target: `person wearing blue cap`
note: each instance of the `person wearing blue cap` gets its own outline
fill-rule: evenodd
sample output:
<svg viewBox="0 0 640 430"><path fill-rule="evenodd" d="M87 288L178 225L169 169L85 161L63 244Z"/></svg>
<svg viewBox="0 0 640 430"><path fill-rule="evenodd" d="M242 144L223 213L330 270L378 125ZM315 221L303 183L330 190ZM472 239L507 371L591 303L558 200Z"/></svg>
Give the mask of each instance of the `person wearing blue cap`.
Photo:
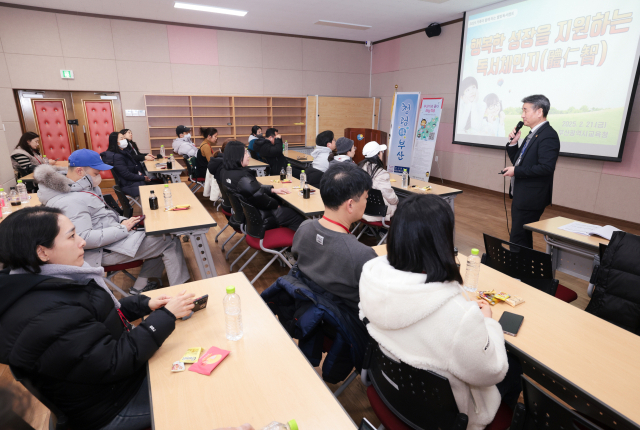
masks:
<svg viewBox="0 0 640 430"><path fill-rule="evenodd" d="M139 276L130 291L133 295L152 288L157 284L147 281L151 278L161 279L165 266L170 285L184 284L190 277L182 250L182 246L178 237L169 238L146 236L144 232L134 229L141 217L126 218L119 215L104 201L99 185L102 179L100 172L113 169L111 165L104 164L98 153L88 149L74 151L68 158L69 165L67 176L57 173L56 169L48 165L39 166L34 172L34 177L39 185L38 197L44 205L59 208L74 223L78 235L86 241L84 260L93 267L108 266L139 260L144 260Z"/></svg>

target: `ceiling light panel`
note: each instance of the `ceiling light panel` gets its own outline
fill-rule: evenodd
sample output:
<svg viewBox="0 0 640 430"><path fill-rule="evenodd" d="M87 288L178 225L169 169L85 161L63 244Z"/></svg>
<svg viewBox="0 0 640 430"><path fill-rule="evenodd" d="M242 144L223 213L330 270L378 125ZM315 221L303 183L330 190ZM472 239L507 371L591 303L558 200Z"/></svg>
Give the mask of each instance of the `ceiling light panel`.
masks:
<svg viewBox="0 0 640 430"><path fill-rule="evenodd" d="M246 11L230 9L211 6L179 2L175 2L174 7L176 8L207 12L223 14L238 16L245 16L248 12Z"/></svg>
<svg viewBox="0 0 640 430"><path fill-rule="evenodd" d="M320 25L336 27L351 29L360 30L367 30L371 28L371 26L346 23L330 21L322 20L320 20L315 23L315 25Z"/></svg>

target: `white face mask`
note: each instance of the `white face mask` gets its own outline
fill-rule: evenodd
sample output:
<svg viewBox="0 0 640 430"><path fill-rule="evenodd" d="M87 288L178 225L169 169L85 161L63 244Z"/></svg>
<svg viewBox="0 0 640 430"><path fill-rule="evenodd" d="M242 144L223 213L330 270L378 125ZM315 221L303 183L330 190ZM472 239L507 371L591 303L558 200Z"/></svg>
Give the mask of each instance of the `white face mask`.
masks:
<svg viewBox="0 0 640 430"><path fill-rule="evenodd" d="M185 140L186 139L190 139L191 135L192 134L188 133L184 135Z"/></svg>
<svg viewBox="0 0 640 430"><path fill-rule="evenodd" d="M85 176L91 183L94 188L99 186L102 180L100 173L99 173L95 176L93 176L87 172L85 170Z"/></svg>
<svg viewBox="0 0 640 430"><path fill-rule="evenodd" d="M128 145L128 141L126 139L122 139L124 140L119 141L119 147L123 149L125 149Z"/></svg>

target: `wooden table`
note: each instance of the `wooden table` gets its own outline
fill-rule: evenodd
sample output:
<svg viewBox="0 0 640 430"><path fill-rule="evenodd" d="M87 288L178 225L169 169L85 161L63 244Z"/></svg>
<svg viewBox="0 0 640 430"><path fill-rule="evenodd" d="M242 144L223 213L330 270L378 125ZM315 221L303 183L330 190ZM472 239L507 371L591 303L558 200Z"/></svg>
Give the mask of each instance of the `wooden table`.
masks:
<svg viewBox="0 0 640 430"><path fill-rule="evenodd" d="M394 173L390 173L391 181L391 186L399 197L408 197L411 193L424 194L432 194L440 196L448 202L455 214L454 201L457 195L462 193L462 191L457 189L437 184L411 178L407 189L402 188L402 176ZM431 190L426 191L420 188L430 186Z"/></svg>
<svg viewBox="0 0 640 430"><path fill-rule="evenodd" d="M269 165L265 163L252 158L251 157L248 167L253 170L256 171L258 177L262 177L266 176L266 170Z"/></svg>
<svg viewBox="0 0 640 430"><path fill-rule="evenodd" d="M11 212L7 213L6 211L2 211L2 217L0 218L0 222L8 216L15 212L28 207L32 207L42 205L38 198L37 193L29 193L30 200L26 204L22 204L17 206L13 206L9 205Z"/></svg>
<svg viewBox="0 0 640 430"><path fill-rule="evenodd" d="M56 161L55 167L61 167L68 168L68 161L66 160L58 160L60 161ZM20 178L18 179L25 181L34 181L34 174L32 173L30 174ZM66 172L63 173L66 174Z"/></svg>
<svg viewBox="0 0 640 430"><path fill-rule="evenodd" d="M285 183L275 182L280 180L280 175L274 176L258 177L257 181L264 185L271 185L275 188L285 188L290 190L291 194L280 195L272 194L273 197L278 197L304 216L309 217L319 216L323 214L325 208L321 198L319 189L309 185L309 188L317 191L308 198L310 199L304 199L300 193L301 189L293 189L293 187L300 187L300 182L297 178L292 178L292 183Z"/></svg>
<svg viewBox="0 0 640 430"><path fill-rule="evenodd" d="M296 166L303 169L311 165L314 159L311 155L303 153L291 149L287 151L283 151L284 156L292 166ZM280 173L278 172L270 172L273 173Z"/></svg>
<svg viewBox="0 0 640 430"><path fill-rule="evenodd" d="M155 165L161 163L166 163L168 159L166 158L160 158L162 159L151 160L153 161L147 160L144 161L146 170L150 173L157 175L166 176L170 178L172 183L177 183L181 182L180 176L182 172L185 168L179 163L177 159L173 164L172 169L160 168Z"/></svg>
<svg viewBox="0 0 640 430"><path fill-rule="evenodd" d="M524 321L517 337L505 335L508 348L522 357L529 357L539 364L547 379L583 391L587 397L603 403L634 422L640 424L640 395L637 390L640 385L640 369L636 363L640 354L640 337L597 317L482 264L479 279L479 290L500 290L524 299L525 303L513 308L506 304L500 303L492 307L494 320L499 320L503 312L507 311L524 316ZM459 253L458 258L462 268L466 268L466 257ZM373 247L379 255L386 255L386 247ZM544 386L544 381L536 380ZM461 270L463 277L466 271Z"/></svg>
<svg viewBox="0 0 640 430"><path fill-rule="evenodd" d="M554 276L556 269L560 271L584 280L589 281L594 267L599 261L599 244L608 244L609 240L596 236L586 236L559 229L559 227L572 223L576 220L562 217L553 218L524 225L525 229L543 234L546 244L546 252L552 256L552 265Z"/></svg>
<svg viewBox="0 0 640 430"><path fill-rule="evenodd" d="M174 332L148 362L153 424L155 430L173 430L177 429L206 430L236 426L249 421L257 430L273 421L286 422L294 418L302 430L354 430L356 426L247 279L241 272L219 277L151 291L144 293L151 297L163 294L175 295L185 289L197 296L209 294L208 306L185 321L178 320ZM225 360L208 376L188 371L173 374L170 369L173 362L179 360L189 347L202 347L206 350L213 346L231 351ZM241 298L242 316L244 331L244 337L235 343L226 339L222 301L228 285L233 285Z"/></svg>
<svg viewBox="0 0 640 430"><path fill-rule="evenodd" d="M202 278L217 276L206 234L210 228L217 225L209 213L184 182L168 184L171 190L173 205L191 205L190 210L180 211L164 211L164 199L163 194L164 184L140 186L140 197L143 213L146 217L144 221L146 234L155 236L168 234L177 235L188 235ZM149 197L152 190L158 199L159 210L151 210L149 206Z"/></svg>

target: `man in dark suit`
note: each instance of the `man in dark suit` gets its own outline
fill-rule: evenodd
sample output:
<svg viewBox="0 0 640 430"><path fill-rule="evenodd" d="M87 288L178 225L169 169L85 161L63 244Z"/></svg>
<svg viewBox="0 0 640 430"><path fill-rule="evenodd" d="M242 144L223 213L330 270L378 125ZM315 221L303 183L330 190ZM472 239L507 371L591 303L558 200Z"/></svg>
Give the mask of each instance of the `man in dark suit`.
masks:
<svg viewBox="0 0 640 430"><path fill-rule="evenodd" d="M550 106L549 100L543 95L533 95L523 99L522 118L525 126L532 129L519 148L520 131L516 134L514 129L509 136L514 143L508 144L506 149L513 165L503 170L503 176L511 177L510 196L513 200L512 205L512 225L510 241L533 249L532 232L524 229L524 225L538 221L544 211L545 207L552 204L553 176L560 149L560 141L557 133L546 119Z"/></svg>

